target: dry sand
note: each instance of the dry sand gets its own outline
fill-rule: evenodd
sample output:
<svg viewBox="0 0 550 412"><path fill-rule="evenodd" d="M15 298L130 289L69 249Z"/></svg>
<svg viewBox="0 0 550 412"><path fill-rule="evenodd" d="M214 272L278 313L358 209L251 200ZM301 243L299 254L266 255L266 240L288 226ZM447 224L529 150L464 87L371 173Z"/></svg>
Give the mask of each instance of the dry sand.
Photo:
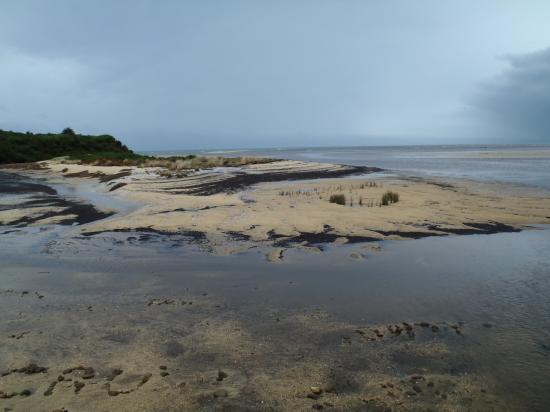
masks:
<svg viewBox="0 0 550 412"><path fill-rule="evenodd" d="M275 181L288 175L299 179L299 172L309 177L318 174L323 178L327 172L341 173L345 166L291 161L283 161L229 169L203 171L181 178L166 178L159 175L160 170L117 167L102 167L44 162L45 170L26 172L71 184L78 184L80 180L129 172L131 175L105 181L98 189L107 192L117 185L113 195L140 202L143 206L132 212L93 222L81 228L84 234L112 231L148 230L152 231L201 233L216 253L230 253L262 244L266 246L309 246L324 242L339 243L392 239L407 239L435 235L487 233L520 229L528 225L550 223L550 196L545 192L535 193L501 184L460 181L449 183L390 177L359 176L290 181ZM251 174L257 181L260 174L267 181L249 186L236 186L228 193L221 191L225 183L239 179L245 182ZM379 206L380 198L389 189L399 194L399 202L386 206ZM347 202L345 206L329 203L331 194L345 194ZM21 212L0 211L0 220L9 223L9 218L20 217ZM75 173L97 177L61 177ZM206 196L204 190L217 192Z"/></svg>

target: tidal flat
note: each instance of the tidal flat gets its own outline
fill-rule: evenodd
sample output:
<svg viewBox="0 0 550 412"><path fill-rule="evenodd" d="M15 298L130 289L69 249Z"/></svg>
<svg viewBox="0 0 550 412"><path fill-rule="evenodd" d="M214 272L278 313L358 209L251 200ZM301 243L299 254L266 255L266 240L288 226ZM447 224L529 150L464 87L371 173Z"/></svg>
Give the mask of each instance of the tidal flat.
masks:
<svg viewBox="0 0 550 412"><path fill-rule="evenodd" d="M368 186L362 176L288 182L269 181L234 193L209 194L205 196L179 194L167 205L168 193L139 195L144 180L122 176L126 184L112 194L96 172L91 176L43 178L2 174L3 194L0 215L9 221L0 228L0 406L7 410L60 411L132 410L161 411L323 410L346 411L545 411L550 403L548 380L550 373L550 228L543 224L549 217L546 197L523 188L501 190L499 185L446 183L390 177L376 179L376 185ZM345 186L347 194L364 189L378 197L389 187L399 187L400 202L383 208L332 205L322 197ZM161 230L142 223L153 218L173 224L172 230ZM307 195L316 187L323 187L318 200ZM182 187L180 177L161 184ZM261 231L249 227L262 217ZM223 201L233 206L203 205ZM242 229L231 231L232 222ZM223 243L213 235L222 233ZM191 229L197 223L204 231Z"/></svg>
<svg viewBox="0 0 550 412"><path fill-rule="evenodd" d="M550 305L550 231L545 228L517 233L429 238L412 242L384 241L380 249L367 249L356 244L332 247L317 255L291 249L283 263L272 264L261 259L261 251L229 256L215 256L162 235L107 236L64 239L53 229L27 228L0 236L1 273L1 406L13 410L307 410L543 410L550 400L546 386L550 372ZM365 257L359 261L348 257L358 251Z"/></svg>

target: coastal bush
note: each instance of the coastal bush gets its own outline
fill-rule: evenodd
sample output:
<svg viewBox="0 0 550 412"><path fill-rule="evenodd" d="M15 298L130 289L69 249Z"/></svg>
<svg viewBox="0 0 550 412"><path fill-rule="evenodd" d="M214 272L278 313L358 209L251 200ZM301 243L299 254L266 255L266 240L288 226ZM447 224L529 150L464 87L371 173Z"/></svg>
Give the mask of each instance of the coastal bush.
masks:
<svg viewBox="0 0 550 412"><path fill-rule="evenodd" d="M217 167L239 166L273 162L273 159L248 157L199 156L194 155L161 157L142 155L135 153L112 136L108 135L93 136L76 134L72 128L65 128L60 134L36 134L28 132L24 133L0 130L0 163L21 163L42 161L58 157L67 157L69 161L99 166L122 166L155 167L164 168L172 172ZM169 172L166 176L172 176Z"/></svg>
<svg viewBox="0 0 550 412"><path fill-rule="evenodd" d="M68 133L66 128L61 134L45 134L23 133L0 130L0 163L12 163L35 162L61 156L81 157L99 157L130 158L138 156L119 141L112 136L108 135L93 136Z"/></svg>
<svg viewBox="0 0 550 412"><path fill-rule="evenodd" d="M333 203L341 205L345 205L346 203L346 198L344 194L334 194L330 196L329 201L331 203Z"/></svg>
<svg viewBox="0 0 550 412"><path fill-rule="evenodd" d="M398 192L386 191L382 196L380 205L381 204L382 206L386 206L390 204L395 203L399 201L399 196Z"/></svg>

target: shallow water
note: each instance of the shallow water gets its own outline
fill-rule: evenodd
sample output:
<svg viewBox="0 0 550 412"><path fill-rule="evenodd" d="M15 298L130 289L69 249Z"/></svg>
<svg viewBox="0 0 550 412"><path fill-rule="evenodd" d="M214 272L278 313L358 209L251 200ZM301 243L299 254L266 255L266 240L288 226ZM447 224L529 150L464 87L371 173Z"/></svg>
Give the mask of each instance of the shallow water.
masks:
<svg viewBox="0 0 550 412"><path fill-rule="evenodd" d="M415 373L461 380L470 378L487 386L486 393L504 401L510 410L547 411L550 400L550 228L513 233L426 239L413 241L383 242L381 252L368 251L359 245L332 247L318 255L292 249L281 264L266 263L260 251L236 256L222 257L205 254L196 247L167 237L151 236L144 242L117 234L75 239L57 231L29 229L0 236L0 280L3 289L38 291L46 297L26 306L32 298L0 294L0 305L5 316L0 327L8 333L20 332L30 327L15 319L38 313L45 320L31 322L43 330L61 315L75 319L75 312L90 305L100 305L102 314L94 322L85 315L79 320L93 334L84 338L88 343L75 356L70 348L83 332L78 324L58 325L53 329L65 342L52 352L53 336L42 335L40 345L33 344L32 335L5 343L0 353L1 364L9 365L30 355L41 363L53 366L61 361L56 352L63 350L67 359L75 358L112 364L111 347L96 339L106 334L105 326L122 329L115 347L135 350L135 344L141 342L142 357L160 350L136 337L129 341L126 335L138 325L153 334L166 335L166 328L183 327L182 315L168 305L145 313L146 303L151 298L193 299L203 322L235 322L256 339L289 340L295 350L313 353L322 350L322 361L336 362L341 345L340 334L351 334L356 327L405 322L428 322L443 328L437 334L415 325L416 338L396 340L387 336L369 352L378 356L363 369L399 379ZM207 362L199 341L182 363L215 364L228 348L210 354ZM441 356L419 356L418 352L433 346L445 348ZM265 358L246 365L248 375L255 376L257 364L266 369ZM271 366L270 373L282 373L291 366L285 362ZM474 389L467 387L463 390L454 388L457 396L467 398ZM350 357L359 356L361 349L352 340ZM349 255L358 251L366 255L366 260L354 261ZM186 332L168 333L178 342L186 338ZM310 340L321 342L325 349L310 348ZM305 327L295 321L301 315L309 317ZM340 328L335 336L322 325ZM457 335L448 325L460 325L461 334ZM280 318L285 326L281 328L274 318ZM316 329L308 330L307 325L316 323ZM274 350L273 359L283 356Z"/></svg>
<svg viewBox="0 0 550 412"><path fill-rule="evenodd" d="M449 146L406 146L384 147L352 147L277 149L252 149L241 151L209 151L200 153L212 155L239 156L251 156L258 155L268 157L358 165L374 166L407 175L432 176L469 179L485 181L510 183L534 186L550 189L550 146L492 145L477 146L473 145L451 145Z"/></svg>

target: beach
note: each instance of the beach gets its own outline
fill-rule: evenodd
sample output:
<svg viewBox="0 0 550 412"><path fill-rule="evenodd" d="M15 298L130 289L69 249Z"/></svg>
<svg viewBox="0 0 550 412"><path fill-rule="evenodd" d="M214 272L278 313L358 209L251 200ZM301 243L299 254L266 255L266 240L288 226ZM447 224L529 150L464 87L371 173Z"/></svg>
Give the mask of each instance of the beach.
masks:
<svg viewBox="0 0 550 412"><path fill-rule="evenodd" d="M81 165L58 161L42 162L38 167L3 170L2 181L0 255L2 259L0 301L2 312L0 405L15 410L349 410L526 410L542 410L548 399L542 384L548 373L548 267L550 199L545 189L499 182L397 174L372 166L286 160L232 168L217 168L167 177L155 168ZM381 198L388 190L399 194L399 201L382 206ZM329 202L333 194L345 194L345 205ZM507 309L512 301L516 309L511 314Z"/></svg>
<svg viewBox="0 0 550 412"><path fill-rule="evenodd" d="M197 172L181 177L162 177L156 168L133 168L69 164L65 162L42 162L38 170L26 171L26 175L75 186L94 181L93 190L142 205L129 212L116 214L104 219L115 211L105 210L82 229L80 234L88 236L109 232L152 232L170 234L188 234L213 252L220 254L236 253L260 246L277 248L276 253L283 253L286 247L300 247L318 251L318 245L370 242L465 234L476 234L518 231L531 225L550 223L550 198L545 190L519 188L505 184L459 180L383 175L382 169L298 161L278 161L237 168L222 168ZM44 205L35 203L25 208L16 207L0 210L0 221L6 224L25 222L35 225L46 225L66 218L69 209L57 204ZM399 202L381 205L381 197L388 191L398 193ZM330 196L339 194L348 197L344 205L331 203Z"/></svg>

